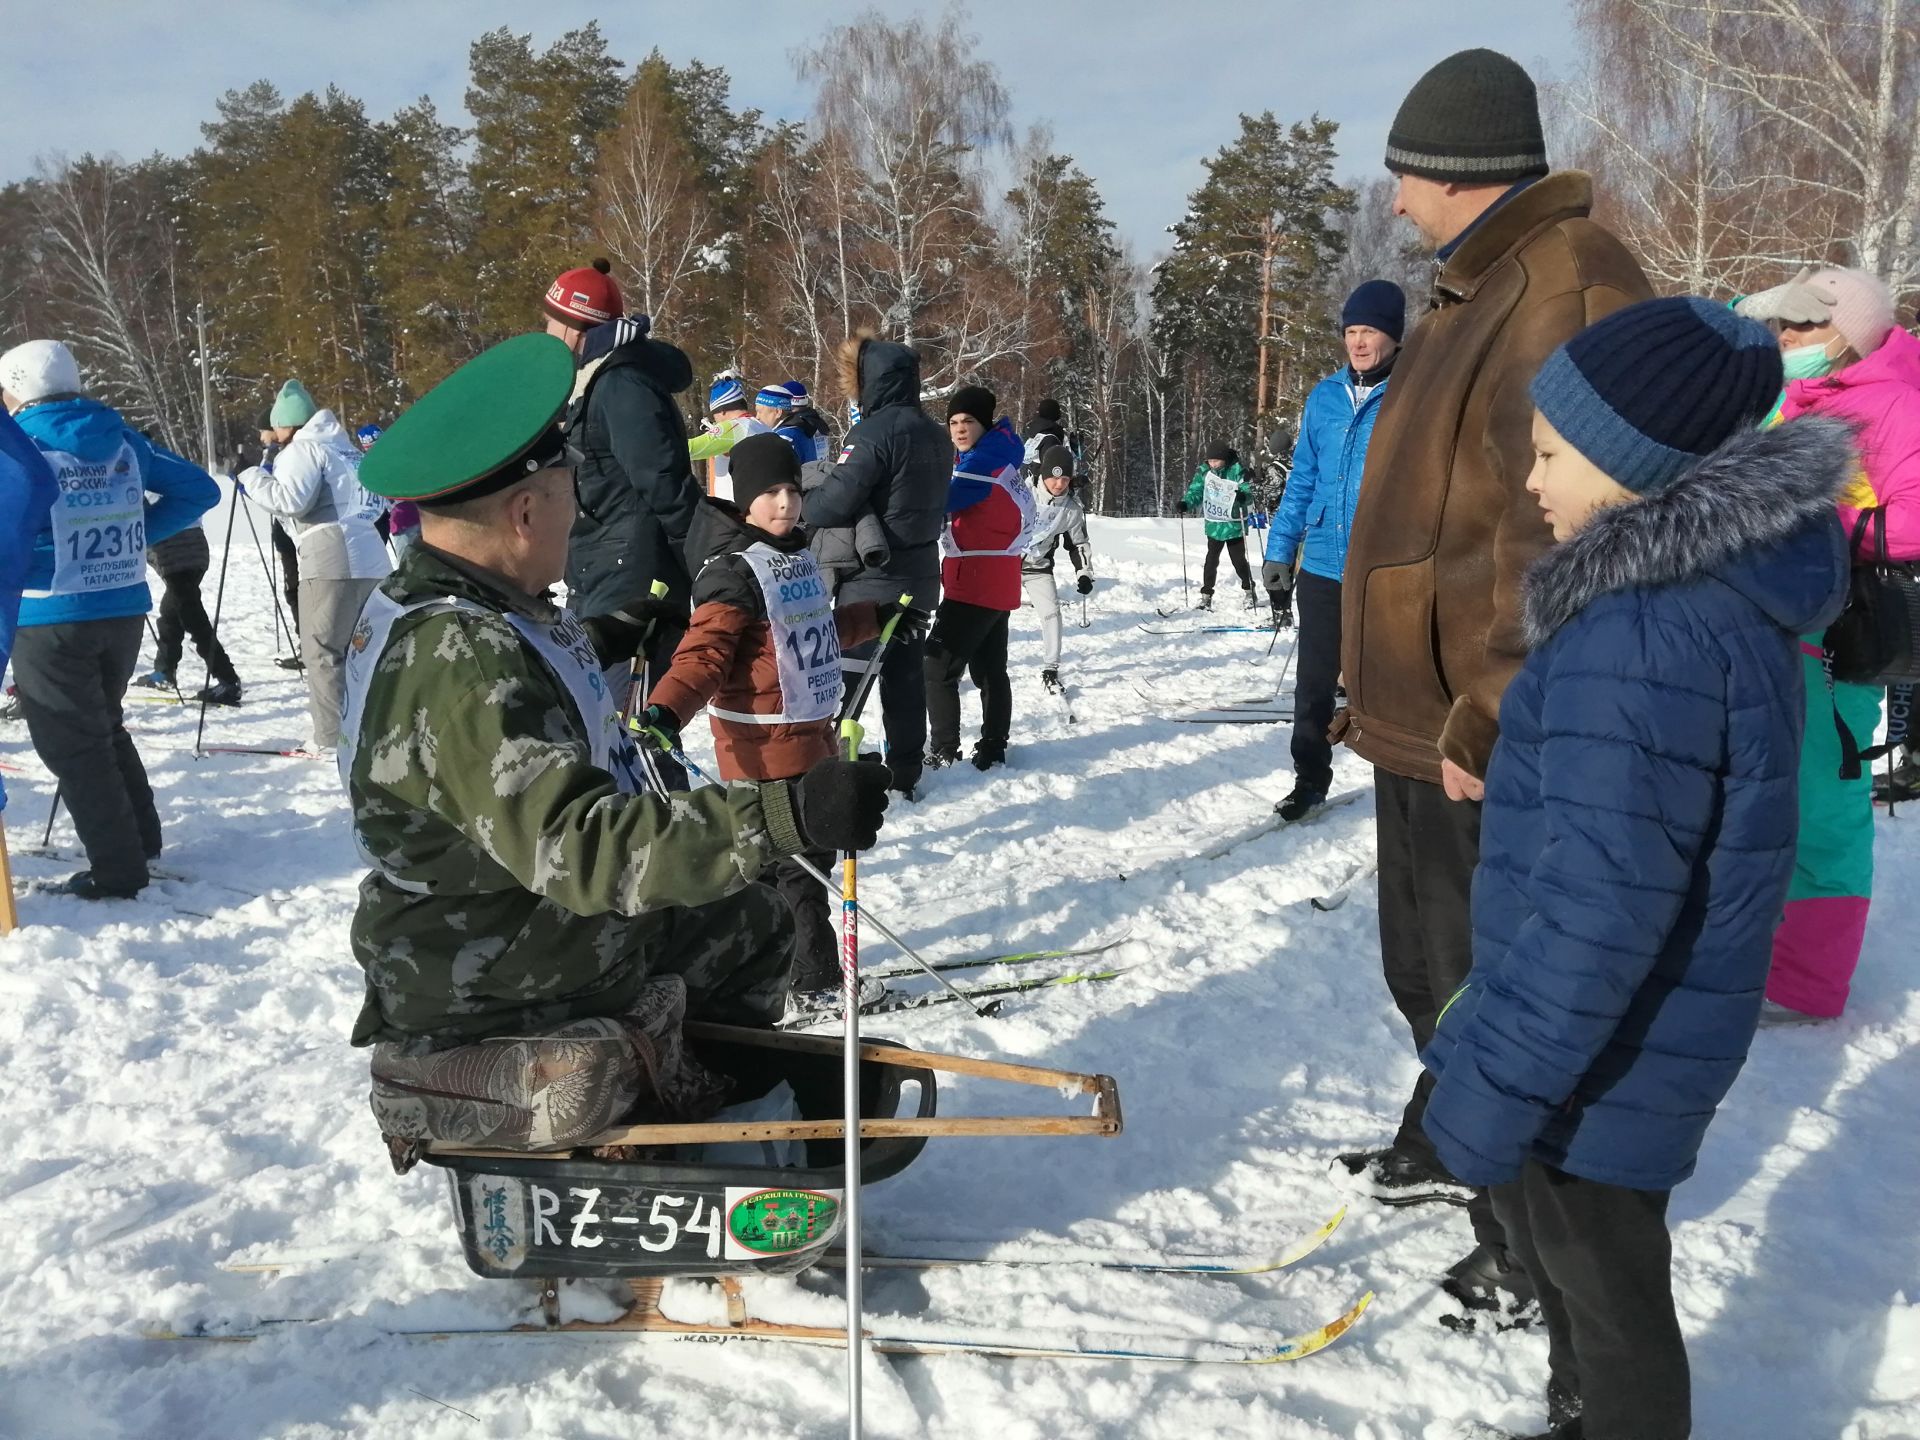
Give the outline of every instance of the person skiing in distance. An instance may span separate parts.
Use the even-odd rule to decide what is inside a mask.
[[[349,664],[349,737],[339,756],[357,844],[370,872],[361,884],[350,939],[367,984],[352,1043],[372,1047],[372,1108],[397,1155],[424,1137],[519,1149],[565,1148],[643,1105],[653,1118],[689,1118],[719,1104],[719,1087],[681,1048],[682,1015],[763,1026],[780,1018],[788,991],[792,921],[785,904],[755,879],[785,854],[870,847],[887,808],[884,767],[824,759],[795,782],[744,783],[667,796],[645,794],[637,755],[583,625],[544,597],[566,568],[575,508],[572,452],[559,425],[576,373],[568,346],[547,335],[518,335],[475,357],[398,418],[366,463],[374,492],[422,506],[422,539],[364,608]]]
[[[1857,428],[1860,462],[1855,481],[1840,498],[1839,517],[1850,536],[1856,535],[1855,564],[1870,563],[1877,552],[1875,524],[1884,525],[1887,558],[1896,563],[1920,562],[1920,341],[1896,324],[1894,299],[1880,278],[1863,270],[1810,266],[1786,284],[1739,302],[1738,313],[1772,324],[1778,334],[1788,381],[1779,411],[1783,418],[1820,414],[1847,421]],[[1808,684],[1809,712],[1800,769],[1800,829],[1794,880],[1776,940],[1765,1021],[1795,1023],[1841,1015],[1862,953],[1874,882],[1874,816],[1871,775],[1841,779],[1843,748],[1836,716],[1861,746],[1870,745],[1881,723],[1881,688],[1838,680],[1829,682],[1822,636],[1808,635],[1803,642],[1802,668]]]
[[[864,601],[834,609],[801,527],[800,463],[794,449],[776,434],[749,436],[731,452],[734,499],[703,502],[715,513],[697,530],[708,546],[694,583],[694,610],[687,634],[647,698],[646,722],[675,737],[701,708],[708,707],[719,776],[724,781],[798,781],[814,764],[837,754],[836,722],[841,702],[840,646],[874,640],[892,609]],[[839,982],[838,943],[824,888],[791,858],[775,863],[772,881],[794,914],[796,938],[792,993],[797,997],[833,995]],[[823,874],[832,867],[832,853],[823,848],[805,856]],[[826,1008],[821,998],[799,1001],[800,1008]],[[925,620],[909,611],[903,625]]]
[[[0,354],[0,402],[42,454],[58,485],[48,496],[37,466],[24,466],[26,482],[50,503],[30,515],[31,558],[26,567],[11,660],[17,695],[36,752],[56,778],[89,863],[63,883],[66,892],[88,900],[131,897],[149,884],[149,863],[162,852],[162,827],[141,757],[122,720],[125,689],[138,659],[151,596],[145,573],[147,544],[170,539],[218,503],[215,481],[197,466],[147,441],[114,410],[87,395],[77,362],[65,343],[33,339]]]
[[[911,348],[864,333],[847,338],[838,351],[841,382],[859,413],[827,475],[804,495],[803,518],[810,530],[851,530],[855,554],[835,593],[842,604],[866,599],[888,604],[909,593],[914,610],[930,615],[940,598],[941,572],[939,545],[954,462],[953,448],[946,430],[920,408],[920,358]],[[887,761],[895,791],[911,798],[922,774],[927,725],[923,640],[897,635],[885,655],[877,689],[883,713]],[[842,654],[849,692],[858,684],[873,650],[869,644]]]
[[[1398,285],[1376,278],[1357,287],[1343,305],[1340,319],[1349,365],[1315,385],[1304,406],[1284,494],[1271,526],[1261,575],[1276,612],[1298,592],[1298,624],[1292,735],[1293,789],[1274,808],[1289,824],[1306,816],[1324,802],[1332,782],[1332,747],[1329,738],[1340,671],[1340,587],[1353,514],[1358,504],[1368,442],[1381,409],[1404,331],[1405,295]]]
[[[981,735],[970,756],[974,767],[983,771],[1005,761],[1012,716],[1011,684],[1006,670],[1009,615],[1020,606],[1022,560],[1034,523],[1034,501],[1020,474],[1023,446],[1007,420],[994,420],[997,401],[992,391],[978,385],[955,390],[948,403],[948,434],[957,453],[947,502],[948,522],[941,540],[943,597],[927,638],[925,667],[930,739],[926,765],[938,769],[956,762],[960,753],[959,676],[967,672],[982,695]]]
[[[1038,614],[1042,639],[1042,685],[1051,692],[1063,690],[1059,676],[1063,631],[1059,593],[1054,574],[1055,555],[1063,544],[1074,567],[1076,592],[1084,597],[1092,591],[1095,579],[1085,510],[1073,488],[1074,456],[1064,444],[1056,444],[1042,453],[1038,460],[1040,493],[1035,497],[1035,521],[1021,567],[1024,595]]]
[[[708,404],[710,413],[706,434],[694,438],[689,445],[689,458],[696,467],[704,462],[710,466],[709,494],[715,498],[732,499],[732,492],[728,475],[730,450],[741,440],[751,435],[769,433],[773,428],[755,416],[749,397],[752,393],[746,381],[729,370],[717,377],[710,386]]]
[[[317,756],[331,755],[339,740],[345,650],[362,603],[391,568],[391,558],[374,525],[381,507],[358,483],[362,455],[332,410],[320,407],[302,383],[294,378],[282,385],[269,415],[274,444],[263,453],[261,463],[244,470],[236,479],[246,494],[282,522],[298,547],[302,658],[308,692],[311,735],[307,750]]]
[[[210,546],[202,526],[197,521],[166,540],[148,546],[147,563],[160,577],[164,588],[156,623],[156,648],[154,670],[135,677],[132,683],[145,688],[176,691],[176,674],[185,638],[191,637],[195,650],[208,667],[208,684],[194,695],[195,702],[234,707],[242,704],[243,692],[240,678],[205,609],[200,587],[211,564]]]
[[[1067,445],[1067,435],[1061,408],[1057,400],[1049,397],[1039,402],[1031,419],[1024,449],[1023,473],[1037,482],[1041,476],[1043,455],[1050,447]]]
[[[1533,1281],[1549,1337],[1548,1440],[1685,1440],[1692,1432],[1689,1368],[1671,1290],[1668,1193],[1692,1173],[1707,1125],[1741,1069],[1758,1024],[1775,923],[1794,868],[1794,790],[1806,713],[1797,634],[1821,631],[1841,610],[1848,588],[1846,541],[1833,506],[1854,465],[1846,427],[1818,419],[1759,429],[1781,390],[1781,357],[1767,329],[1707,300],[1652,299],[1605,317],[1555,350],[1532,381],[1534,463],[1526,487],[1559,545],[1529,566],[1523,597],[1528,657],[1503,694],[1499,734],[1486,772],[1481,854],[1472,889],[1472,972],[1446,1005],[1422,1060],[1435,1081],[1422,1123],[1450,1174],[1487,1187],[1510,1247]]]
[[[1349,701],[1334,734],[1375,767],[1381,968],[1417,1052],[1472,962],[1469,896],[1479,841],[1481,775],[1497,734],[1500,696],[1523,659],[1522,580],[1528,565],[1551,543],[1524,483],[1533,463],[1525,389],[1547,354],[1588,324],[1652,293],[1640,266],[1619,240],[1591,219],[1592,182],[1578,171],[1550,174],[1535,84],[1522,67],[1496,51],[1462,51],[1437,63],[1410,89],[1389,130],[1385,166],[1398,180],[1395,207],[1435,250],[1438,267],[1428,309],[1401,352],[1372,434],[1342,582],[1341,670]],[[1424,1072],[1408,1098],[1391,1145],[1342,1155],[1334,1162],[1361,1188],[1392,1203],[1466,1202],[1476,1242],[1442,1284],[1462,1305],[1499,1307],[1531,1293],[1483,1193],[1453,1183],[1419,1123],[1433,1082]]]
[[[1198,509],[1203,514],[1207,544],[1198,609],[1213,609],[1213,594],[1221,552],[1224,548],[1239,578],[1248,609],[1254,606],[1254,588],[1246,556],[1244,519],[1252,492],[1234,450],[1222,441],[1211,446],[1178,506],[1182,515]]]
[[[565,575],[570,609],[581,618],[605,667],[606,680],[624,704],[635,660],[657,671],[666,664],[686,627],[691,580],[685,550],[702,493],[691,468],[684,418],[674,397],[693,384],[692,366],[683,350],[651,337],[647,315],[623,315],[623,298],[604,258],[558,275],[541,300],[547,333],[565,343],[575,358],[576,372],[564,429],[582,458],[574,471],[579,503]],[[678,765],[662,755],[653,767],[674,789],[686,789],[687,777]],[[667,587],[660,598],[651,593],[656,581]]]

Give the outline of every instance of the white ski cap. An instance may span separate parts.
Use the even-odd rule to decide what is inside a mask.
[[[0,386],[22,403],[30,403],[54,396],[84,393],[84,388],[78,365],[69,349],[61,341],[32,339],[0,354]]]

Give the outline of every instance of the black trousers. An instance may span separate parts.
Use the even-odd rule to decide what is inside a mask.
[[[1633,1190],[1584,1179],[1529,1160],[1518,1181],[1493,1188],[1492,1201],[1513,1252],[1534,1282],[1550,1339],[1550,1381],[1581,1401],[1582,1440],[1685,1440],[1691,1433],[1689,1368],[1671,1289],[1671,1241],[1666,1219],[1670,1192]]]
[[[1006,666],[1010,612],[943,599],[926,641],[924,678],[930,749],[957,753],[960,742],[959,676],[967,673],[981,693],[983,713],[979,744],[980,751],[1004,759],[1011,723],[1011,688]]]
[[[1332,744],[1326,737],[1332,721],[1341,662],[1341,583],[1303,571],[1298,574],[1295,585],[1297,624],[1294,718],[1291,745],[1295,787],[1325,795],[1332,781]]]
[[[884,656],[876,689],[880,701],[887,762],[892,779],[892,788],[903,793],[918,783],[923,773],[923,759],[927,741],[927,688],[924,674],[925,636],[909,637],[896,633]],[[842,652],[847,663],[843,707],[851,704],[865,678],[866,669],[879,643],[870,641]],[[871,723],[871,708],[861,718],[866,725]]]
[[[771,880],[792,913],[795,933],[792,987],[796,993],[836,987],[840,982],[839,942],[832,903],[825,887],[790,858],[777,862]],[[837,875],[836,857],[829,851],[809,851],[802,857],[831,879]]]
[[[1441,1011],[1471,970],[1470,888],[1479,853],[1480,804],[1450,801],[1440,786],[1375,769],[1380,908],[1379,925],[1384,976],[1397,1008],[1408,1023],[1416,1052],[1424,1050],[1433,1036]],[[1421,1125],[1434,1082],[1431,1073],[1423,1070],[1405,1107],[1394,1146],[1440,1172],[1445,1168]],[[1503,1233],[1483,1191],[1468,1207],[1478,1241],[1504,1247]]]
[[[163,837],[151,787],[138,753],[123,724],[123,699],[140,651],[145,626],[140,615],[20,628],[12,658],[16,689],[36,752],[55,776],[94,875],[103,887],[132,889],[147,883],[149,859],[160,855]]]
[[[211,679],[218,684],[239,679],[228,655],[220,644],[203,602],[200,587],[206,573],[206,566],[163,574],[164,594],[160,604],[156,628],[157,634],[156,669],[172,678],[182,657],[183,639],[190,634],[196,651],[207,665]]]
[[[276,518],[270,525],[271,542],[279,560],[283,593],[297,642],[300,625],[298,598],[299,574],[297,544]]]
[[[1221,550],[1225,550],[1242,586],[1251,587],[1252,581],[1247,558],[1244,536],[1225,541],[1209,537],[1205,559],[1203,563],[1202,594],[1211,593],[1214,589]]]

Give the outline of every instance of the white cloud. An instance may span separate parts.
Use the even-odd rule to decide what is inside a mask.
[[[427,93],[451,120],[463,115],[467,43],[496,25],[534,33],[539,46],[597,15],[615,53],[632,63],[657,46],[679,64],[696,57],[730,71],[735,103],[797,119],[807,93],[793,75],[791,53],[865,8],[845,3],[727,9],[709,26],[691,6],[652,0],[607,7],[568,0],[360,0],[87,0],[37,6],[11,22],[0,66],[0,181],[24,177],[41,154],[185,152],[194,147],[220,93],[266,77],[289,96],[335,83],[380,117]],[[1237,114],[1271,109],[1286,121],[1319,112],[1339,121],[1343,174],[1376,174],[1393,110],[1422,70],[1451,51],[1478,44],[1503,49],[1536,71],[1570,67],[1571,24],[1559,0],[1379,0],[1366,4],[1297,0],[976,0],[970,22],[1012,97],[1017,130],[1039,120],[1098,183],[1122,232],[1144,257],[1155,253],[1202,174],[1201,160],[1237,134]],[[895,1],[887,13],[939,12],[928,0]]]

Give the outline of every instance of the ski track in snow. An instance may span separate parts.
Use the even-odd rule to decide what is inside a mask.
[[[0,943],[0,1061],[14,1129],[0,1175],[0,1437],[169,1437],[830,1435],[844,1432],[843,1355],[795,1347],[502,1339],[409,1343],[378,1328],[507,1322],[532,1304],[528,1288],[472,1277],[461,1260],[439,1174],[392,1176],[366,1107],[366,1054],[346,1044],[361,988],[345,939],[359,876],[332,767],[266,756],[191,759],[194,711],[136,702],[128,710],[163,811],[172,879],[130,904],[29,897],[20,933]],[[1032,1242],[1245,1254],[1289,1245],[1349,1199],[1326,1171],[1334,1152],[1389,1139],[1416,1065],[1379,973],[1371,879],[1335,914],[1310,910],[1372,853],[1371,795],[1296,830],[1264,834],[1210,862],[1189,857],[1261,822],[1287,786],[1287,726],[1182,726],[1155,718],[1135,679],[1200,705],[1277,688],[1292,635],[1262,664],[1262,635],[1146,636],[1137,626],[1181,597],[1174,523],[1093,520],[1102,573],[1090,630],[1066,627],[1077,726],[1042,696],[1032,615],[1014,617],[1015,734],[1010,766],[982,776],[965,765],[931,776],[920,804],[896,807],[861,876],[871,908],[928,955],[1075,945],[1132,927],[1119,980],[1016,998],[986,1022],[950,1006],[874,1020],[873,1032],[911,1044],[1117,1075],[1127,1118],[1122,1138],[937,1139],[907,1172],[868,1191],[869,1244]],[[1675,1194],[1676,1290],[1695,1368],[1697,1435],[1882,1440],[1920,1434],[1920,1148],[1920,1008],[1912,991],[1917,809],[1880,825],[1881,884],[1851,1014],[1837,1025],[1762,1035],[1691,1180]],[[1206,1436],[1443,1440],[1468,1418],[1540,1429],[1546,1346],[1541,1335],[1453,1336],[1431,1278],[1471,1245],[1463,1213],[1443,1206],[1392,1212],[1357,1198],[1342,1230],[1298,1270],[1241,1280],[984,1269],[870,1275],[869,1319],[1059,1335],[1254,1338],[1318,1325],[1371,1287],[1379,1297],[1354,1332],[1304,1363],[1258,1369],[951,1358],[868,1361],[868,1433],[940,1440]],[[291,745],[305,733],[302,681],[273,667],[267,584],[242,524],[235,538],[222,627],[249,686],[244,710],[208,712],[208,743]],[[18,723],[1,728],[15,850],[37,845],[53,789]],[[752,1309],[768,1319],[839,1321],[838,1280],[749,1280]],[[164,1346],[141,1331],[319,1316],[247,1346]],[[942,1097],[942,1113],[989,1110],[1007,1091],[960,1079]],[[671,1282],[664,1308],[686,1319],[719,1313],[708,1286]],[[317,1262],[271,1277],[224,1272],[221,1262],[296,1253]],[[1368,768],[1342,750],[1334,789],[1367,788]],[[21,879],[57,877],[73,861],[19,856]],[[863,948],[876,964],[900,958],[871,933]]]

